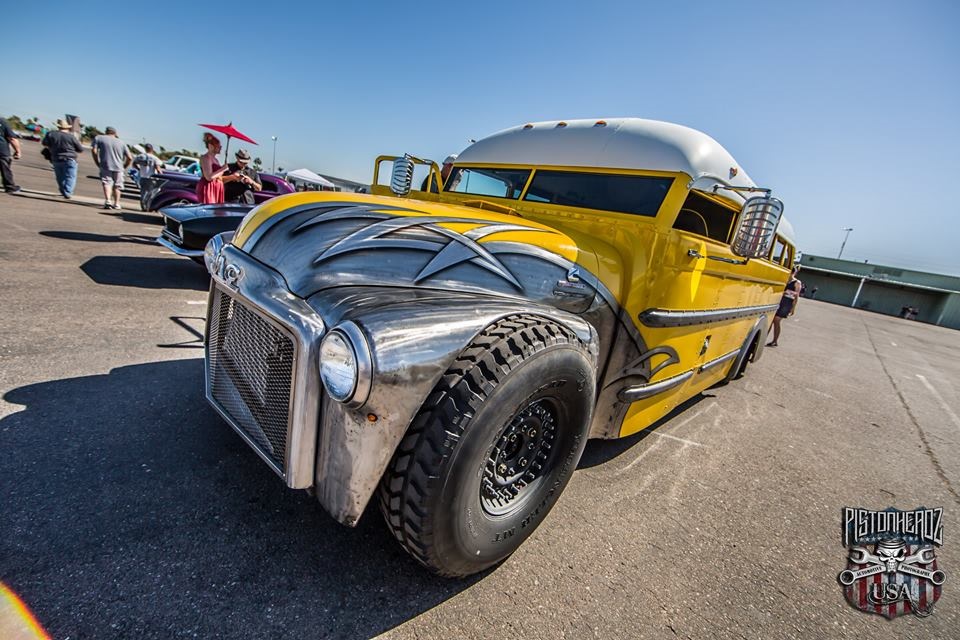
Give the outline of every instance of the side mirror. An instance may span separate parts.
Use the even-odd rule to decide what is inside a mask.
[[[393,164],[390,187],[391,191],[398,196],[406,196],[411,191],[415,164],[412,157],[407,154],[394,160]]]
[[[747,199],[743,206],[739,218],[739,223],[731,245],[731,250],[735,255],[746,258],[755,258],[764,257],[768,255],[774,243],[776,230],[779,224],[783,211],[784,206],[781,201],[770,196],[758,196]]]

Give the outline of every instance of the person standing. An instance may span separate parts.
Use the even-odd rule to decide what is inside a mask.
[[[457,154],[449,154],[444,160],[441,166],[441,180],[445,183],[449,175],[458,156]],[[420,191],[429,191],[433,193],[439,193],[440,188],[444,185],[437,185],[432,179],[432,173],[429,173],[424,179],[421,185]]]
[[[781,320],[792,315],[795,312],[802,286],[802,282],[796,277],[799,271],[799,267],[795,267],[791,273],[791,278],[787,284],[777,310],[773,319],[773,330],[774,334],[773,338],[766,346],[774,347],[778,346],[778,340],[781,330]]]
[[[8,193],[15,193],[21,190],[21,187],[16,184],[12,170],[12,160],[20,159],[21,155],[19,136],[10,126],[6,119],[0,117],[0,176],[4,191]]]
[[[104,134],[97,136],[94,140],[91,148],[94,160],[100,170],[100,176],[105,200],[103,209],[121,209],[120,200],[124,179],[124,172],[126,168],[132,161],[132,155],[124,142],[120,140],[114,127],[107,126]]]
[[[61,119],[56,121],[57,130],[48,132],[43,139],[42,144],[49,152],[59,191],[66,200],[71,198],[76,184],[77,174],[77,154],[83,153],[83,147],[75,135],[70,131],[71,127],[65,120]]]
[[[251,155],[245,150],[240,148],[235,155],[236,161],[227,165],[227,171],[224,176],[224,187],[225,203],[255,204],[254,192],[263,190],[257,171],[250,166]]]
[[[201,176],[196,189],[197,196],[201,204],[219,204],[224,202],[224,175],[229,167],[220,165],[217,160],[217,155],[220,151],[221,144],[218,138],[209,132],[204,134],[203,139],[207,152],[200,157]]]
[[[144,145],[144,152],[134,157],[133,163],[135,168],[137,169],[138,181],[163,173],[163,163],[158,156],[155,155],[153,145],[148,143]]]

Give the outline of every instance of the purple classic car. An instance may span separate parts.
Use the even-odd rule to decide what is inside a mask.
[[[156,211],[162,208],[179,205],[195,205],[200,203],[196,194],[196,186],[199,178],[194,175],[170,171],[149,178],[145,178],[140,181],[141,196],[141,208],[146,211]],[[293,188],[288,182],[276,176],[260,172],[259,177],[263,189],[254,193],[254,197],[257,204],[276,196],[294,192]]]

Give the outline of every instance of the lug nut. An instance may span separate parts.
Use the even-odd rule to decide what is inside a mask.
[[[528,462],[526,458],[520,458],[519,462],[520,466],[526,466]]]
[[[502,475],[506,474],[507,470],[506,464],[502,463],[497,467],[498,472]]]

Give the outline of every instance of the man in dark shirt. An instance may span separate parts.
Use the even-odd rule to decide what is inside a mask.
[[[449,154],[444,160],[441,167],[441,179],[445,182],[451,171],[458,156],[457,154]],[[421,185],[420,191],[429,191],[433,193],[439,193],[439,187],[443,185],[437,185],[435,181],[431,179],[433,174],[429,173],[424,179]]]
[[[21,189],[15,182],[12,170],[12,160],[21,158],[21,153],[19,141],[19,135],[14,132],[5,118],[0,118],[0,177],[2,180],[3,189],[8,193],[15,193]]]
[[[259,181],[258,173],[250,166],[250,154],[245,150],[241,149],[236,152],[236,162],[228,164],[228,171],[223,175],[232,177],[232,179],[224,179],[225,203],[255,204],[253,193],[262,190],[262,185]]]
[[[77,154],[83,152],[83,148],[76,136],[70,131],[70,126],[65,120],[61,119],[56,122],[58,131],[48,132],[41,143],[50,151],[50,160],[53,166],[58,187],[62,196],[67,199],[71,198],[76,184],[77,174]]]

